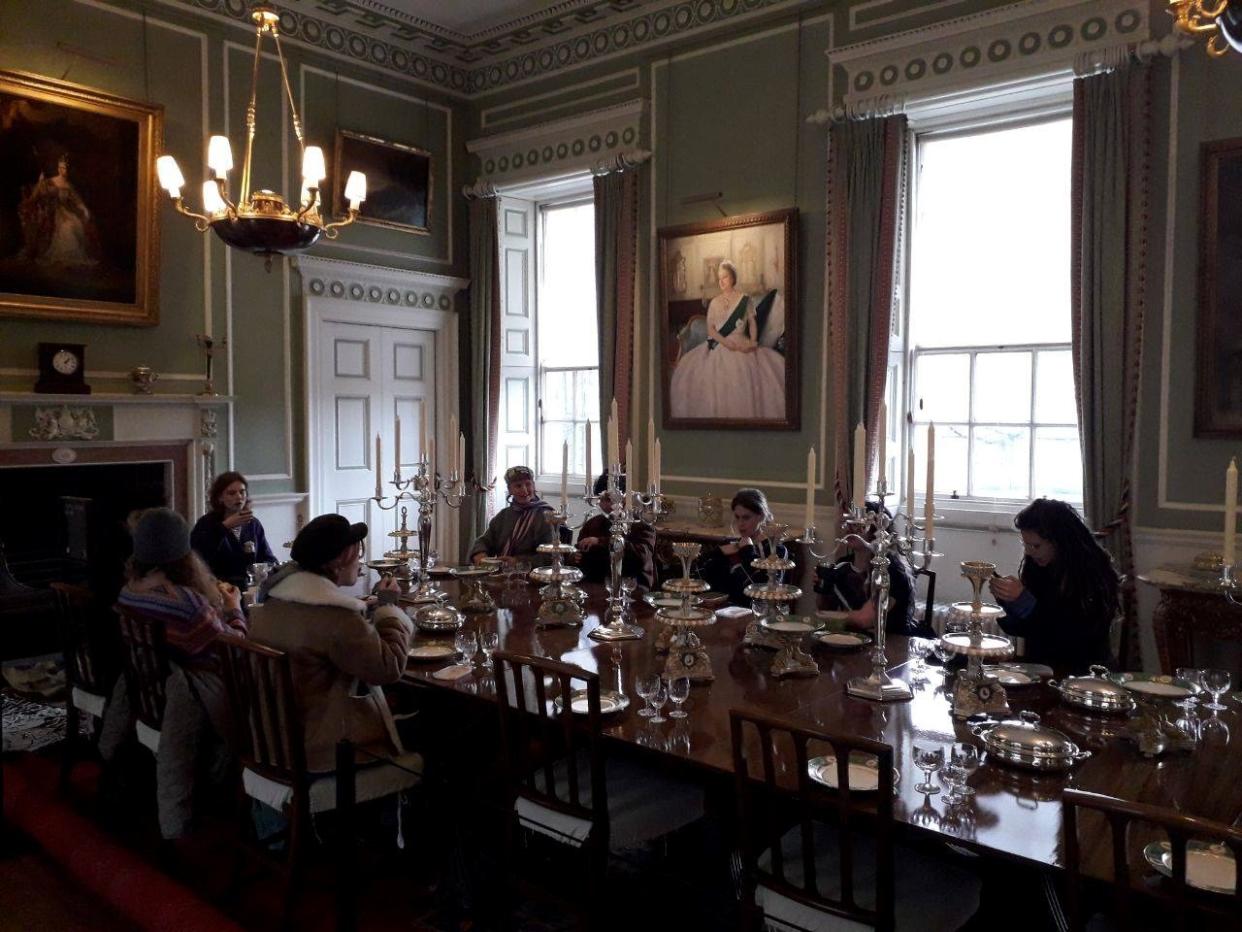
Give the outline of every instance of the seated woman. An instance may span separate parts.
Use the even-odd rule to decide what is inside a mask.
[[[513,466],[506,471],[504,477],[507,488],[509,505],[494,517],[483,534],[474,541],[469,552],[469,559],[477,564],[487,557],[498,557],[509,564],[519,557],[533,555],[540,544],[554,543],[554,528],[547,520],[547,514],[553,510],[552,506],[539,498],[535,488],[533,471],[525,466]]]
[[[263,527],[250,510],[247,480],[241,473],[230,471],[217,476],[209,490],[209,511],[196,522],[191,535],[192,544],[216,577],[239,587],[245,587],[247,572],[252,563],[275,563],[275,558],[266,539]]]
[[[872,593],[871,574],[872,553],[866,540],[856,534],[847,538],[848,556],[833,565],[824,564],[817,567],[815,586],[820,609],[847,611],[846,625],[863,631],[874,629],[878,604]],[[894,547],[889,550],[889,608],[886,618],[886,630],[891,633],[932,638],[933,632],[928,621],[918,622],[916,618],[914,573],[909,563]],[[866,502],[866,510],[874,513],[880,506],[875,502]]]
[[[222,743],[228,734],[228,703],[213,647],[218,637],[245,637],[247,628],[237,587],[215,581],[199,556],[191,550],[189,523],[172,509],[156,507],[140,514],[133,528],[133,554],[127,567],[128,581],[117,597],[119,611],[162,623],[173,669],[167,682],[165,709],[157,756],[157,804],[161,833],[166,840],[181,837],[190,827],[195,771],[201,748],[212,746],[214,763],[227,759]],[[115,734],[128,730],[129,708],[122,677],[105,721],[105,735],[101,737],[101,751],[115,749]]]
[[[307,767],[312,772],[334,771],[336,742],[345,738],[375,755],[394,756],[404,752],[381,687],[399,680],[405,668],[414,625],[396,604],[400,589],[391,577],[380,581],[377,606],[368,618],[368,604],[340,590],[356,584],[360,571],[361,544],[368,534],[367,524],[352,524],[340,514],[318,515],[300,530],[291,547],[292,560],[265,580],[251,614],[251,637],[289,654],[297,703],[303,718]],[[360,762],[374,759],[360,754]]]
[[[736,493],[731,502],[734,529],[740,539],[724,545],[708,556],[702,565],[700,575],[711,587],[712,591],[728,594],[728,604],[749,607],[752,601],[744,594],[745,588],[753,584],[764,584],[767,580],[767,573],[751,568],[751,561],[775,552],[782,557],[787,553],[784,543],[771,541],[759,533],[760,526],[772,518],[766,497],[760,489],[743,488]]]
[[[1119,578],[1109,554],[1098,543],[1074,507],[1059,500],[1037,499],[1019,512],[1014,522],[1021,535],[1024,553],[1018,576],[994,577],[989,586],[1006,613],[999,621],[1004,632],[1025,639],[1024,660],[1046,664],[1063,673],[1084,673],[1090,665],[1111,663],[1110,628],[1119,610]]]
[[[581,527],[577,544],[579,552],[575,557],[586,581],[600,583],[609,578],[611,571],[611,520],[609,516],[614,504],[607,492],[607,474],[601,474],[594,485],[594,493],[600,497],[599,506],[602,513],[592,517]],[[622,576],[636,578],[638,588],[650,590],[655,584],[655,549],[656,533],[653,527],[640,521],[631,523],[622,558]],[[625,493],[625,479],[621,477],[619,491]]]

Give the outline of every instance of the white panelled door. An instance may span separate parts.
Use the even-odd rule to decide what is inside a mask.
[[[408,478],[418,457],[422,421],[426,419],[428,437],[435,434],[435,347],[433,331],[324,321],[319,349],[320,379],[317,452],[322,468],[322,506],[355,521],[366,521],[372,532],[366,548],[375,557],[394,546],[388,533],[399,524],[399,511],[382,511],[370,499],[376,488],[375,436],[381,436],[381,474],[383,495],[393,495],[391,481],[396,460],[395,417],[402,417],[402,472]],[[417,515],[412,509],[408,527],[417,528]]]
[[[497,458],[499,473],[513,465],[526,465],[537,472],[536,453],[537,431],[536,415],[537,363],[534,328],[537,211],[533,202],[513,197],[502,197],[499,207],[502,306],[501,313],[501,383]],[[503,503],[504,484],[501,478],[496,490]]]

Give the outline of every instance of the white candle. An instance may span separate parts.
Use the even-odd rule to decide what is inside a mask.
[[[377,433],[375,439],[375,494],[377,498],[382,498],[381,441],[381,436]]]
[[[1236,526],[1238,471],[1235,458],[1231,458],[1226,474],[1223,561],[1225,565],[1230,566],[1234,565],[1236,556]]]
[[[860,421],[854,433],[853,492],[853,503],[856,508],[861,509],[865,498],[865,492],[866,429]]]
[[[433,477],[436,475],[434,462],[435,452],[435,444],[434,437],[429,436],[427,442],[427,464],[428,476]]]
[[[395,472],[396,478],[399,482],[401,478],[401,425],[400,416],[395,416]]]
[[[647,477],[648,483],[654,490],[655,480],[655,437],[654,420],[650,416],[648,421],[647,444]]]
[[[569,458],[568,442],[564,440],[562,452],[562,468],[560,490],[560,500],[562,513],[567,513],[568,462]]]
[[[585,475],[587,487],[593,485],[592,458],[592,425],[590,420],[587,420],[585,426]]]
[[[887,434],[888,430],[886,402],[881,400],[878,423],[878,470],[877,487],[882,488],[886,487],[887,457]]]
[[[619,419],[617,402],[614,396],[611,403],[608,425],[608,460],[610,466],[619,463],[620,448],[619,437]]]
[[[632,474],[633,451],[632,440],[627,439],[625,447],[625,471],[627,475],[627,482]],[[627,483],[627,488],[631,487]]]
[[[662,489],[662,450],[661,441],[658,437],[655,442],[655,453],[654,484],[656,493],[661,495]]]
[[[466,473],[465,460],[465,441],[464,432],[458,432],[458,462],[460,471],[459,476],[463,481]]]
[[[451,446],[450,459],[450,474],[457,475],[460,468],[460,464],[457,459],[457,449],[456,440],[458,433],[457,423],[455,415],[450,415],[450,425],[449,438]]]
[[[928,428],[927,441],[927,462],[924,519],[925,524],[924,537],[930,540],[934,537],[934,513],[935,509],[934,498],[934,491],[935,481],[934,477],[935,457],[935,432],[934,423],[930,423]]]
[[[912,444],[908,449],[906,476],[906,497],[905,508],[907,519],[907,528],[911,527],[915,520],[915,457]]]
[[[427,457],[428,447],[427,410],[425,402],[421,407],[419,412],[420,430],[418,456],[422,459]]]
[[[807,472],[805,502],[804,527],[808,528],[814,526],[814,509],[816,466],[816,453],[813,445],[808,451],[807,462]]]

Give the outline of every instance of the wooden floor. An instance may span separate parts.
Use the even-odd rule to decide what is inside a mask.
[[[57,865],[32,848],[24,847],[0,859],[0,929],[29,931],[52,930],[59,932],[121,932],[134,928],[106,904],[85,892]]]

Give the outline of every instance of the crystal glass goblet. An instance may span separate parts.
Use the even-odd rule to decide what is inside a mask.
[[[1224,711],[1228,708],[1220,702],[1220,696],[1229,689],[1232,681],[1230,671],[1222,669],[1203,669],[1202,674],[1202,683],[1205,689],[1211,694],[1212,702],[1205,705],[1204,707],[1215,712]]]
[[[650,720],[651,724],[659,724],[669,721],[661,714],[661,710],[668,700],[669,695],[668,688],[665,682],[662,678],[657,677],[657,683],[655,691],[650,695],[649,700],[653,709],[654,713]]]
[[[485,632],[480,635],[480,646],[481,650],[484,655],[484,662],[487,669],[491,669],[492,656],[499,645],[499,633],[494,631]]]
[[[949,763],[955,771],[956,779],[949,798],[956,801],[969,799],[975,792],[966,782],[969,778],[979,767],[979,756],[977,746],[964,742],[957,742],[952,745],[949,752]]]
[[[923,638],[911,638],[909,642],[909,653],[912,659],[911,672],[915,677],[921,677],[925,671],[925,661],[932,648],[931,642]]]
[[[924,782],[916,786],[915,790],[928,796],[938,794],[941,788],[931,782],[931,775],[941,770],[943,766],[945,757],[943,747],[937,744],[932,744],[924,742],[913,742],[912,747],[912,758],[914,765],[924,772]]]
[[[640,717],[651,718],[657,713],[650,707],[651,699],[659,687],[660,677],[654,673],[637,677],[635,684],[635,690],[638,696],[644,700],[645,707],[637,713]]]
[[[1203,689],[1202,676],[1202,670],[1198,668],[1183,667],[1176,669],[1175,674],[1176,678],[1186,681],[1195,691],[1191,694],[1175,703],[1187,711],[1192,709],[1198,704],[1199,700],[1195,694]]]
[[[675,708],[668,714],[672,719],[685,719],[688,714],[682,709],[682,705],[688,700],[690,691],[690,679],[686,676],[678,676],[669,681],[668,686],[669,697]]]
[[[473,659],[478,650],[477,633],[472,630],[468,631],[462,630],[457,633],[454,640],[454,647],[461,657],[458,661],[458,666],[473,666]]]

